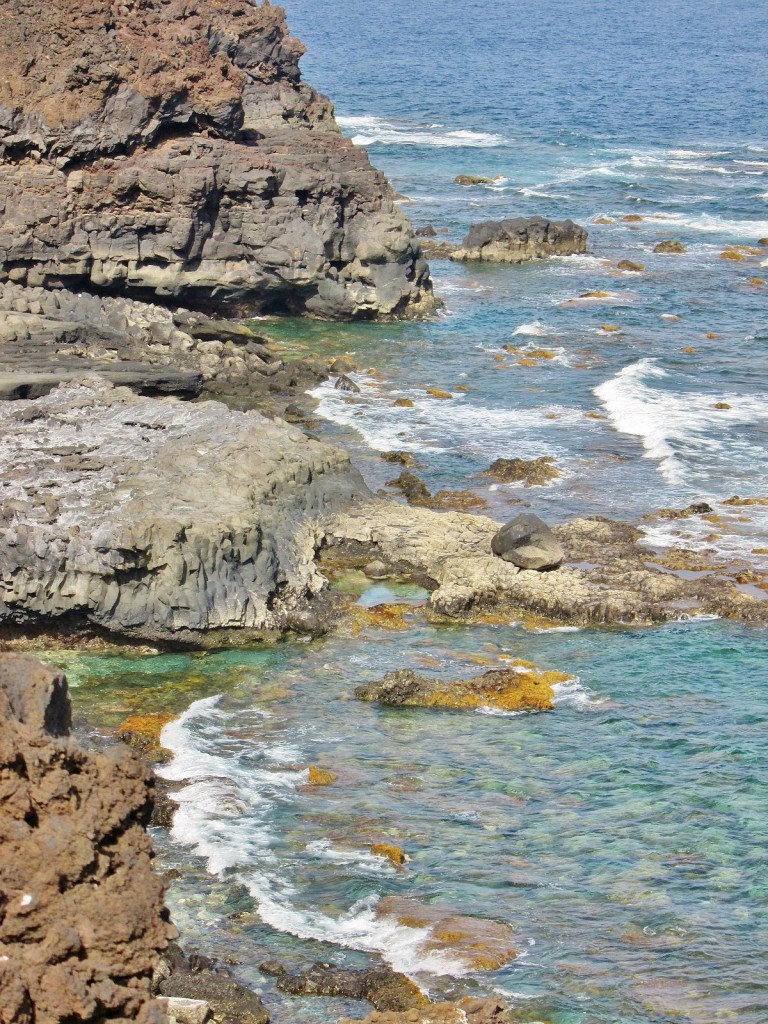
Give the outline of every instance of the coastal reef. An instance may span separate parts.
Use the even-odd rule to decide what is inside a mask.
[[[599,518],[574,520],[553,530],[554,569],[521,568],[493,552],[499,523],[484,516],[414,507],[374,498],[344,451],[311,438],[280,419],[269,420],[256,411],[237,412],[214,400],[195,403],[140,395],[93,375],[61,386],[39,399],[0,403],[0,628],[4,635],[103,633],[136,641],[198,647],[239,643],[287,631],[321,634],[343,613],[327,579],[340,562],[359,569],[376,562],[378,576],[411,576],[430,590],[428,614],[454,620],[491,613],[507,616],[526,611],[574,624],[622,621],[658,621],[705,613],[762,621],[768,606],[720,569],[692,579],[664,565],[642,543],[643,531]],[[405,629],[400,613],[393,624]]]
[[[277,313],[332,318],[408,317],[429,313],[435,305],[427,266],[387,179],[371,166],[366,154],[341,136],[330,101],[301,81],[299,62],[304,47],[289,35],[282,8],[247,0],[235,4],[180,0],[86,0],[73,5],[62,0],[11,0],[3,5],[0,62],[0,279],[32,288],[61,289],[226,310],[229,314]]]
[[[114,1021],[165,1024],[166,1016],[151,996],[151,977],[160,954],[175,934],[163,905],[163,883],[153,870],[150,840],[145,831],[152,810],[153,786],[148,769],[124,746],[116,746],[97,753],[86,751],[70,737],[71,709],[66,677],[30,658],[4,654],[0,658],[0,984],[0,1020],[9,1024]]]

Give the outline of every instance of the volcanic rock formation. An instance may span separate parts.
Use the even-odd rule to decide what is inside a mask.
[[[161,952],[176,934],[163,907],[163,884],[152,868],[150,841],[145,831],[152,805],[152,786],[147,768],[122,745],[97,754],[85,751],[70,738],[71,708],[64,676],[30,658],[2,654],[0,658],[0,1021],[16,1024],[111,1021],[162,1024],[167,1018],[150,995],[151,974]]]
[[[587,231],[570,220],[556,222],[539,217],[509,219],[497,222],[489,221],[472,226],[461,246],[452,253],[451,259],[461,262],[484,261],[503,263],[521,263],[548,257],[580,254],[586,252]]]
[[[330,102],[299,79],[303,46],[288,35],[283,9],[246,0],[224,4],[210,0],[6,0],[0,14],[0,279],[35,287],[64,288],[178,302],[194,307],[216,303],[228,311],[293,313],[332,318],[414,316],[435,307],[426,264],[384,176],[372,168],[365,153],[340,136]]]
[[[232,412],[217,402],[193,404],[172,399],[143,398],[96,377],[63,386],[38,400],[0,403],[0,623],[31,627],[38,623],[82,623],[130,636],[156,640],[201,640],[204,630],[314,628],[307,608],[326,583],[315,567],[315,520],[347,506],[353,497],[370,494],[344,452],[306,437],[301,431],[255,413]]]

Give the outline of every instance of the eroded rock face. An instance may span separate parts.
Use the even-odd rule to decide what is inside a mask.
[[[409,316],[430,312],[434,305],[428,271],[392,190],[364,153],[340,136],[330,102],[300,80],[301,43],[289,37],[282,8],[245,0],[239,3],[177,0],[85,0],[74,5],[64,0],[10,0],[4,5],[0,52],[0,269],[12,281],[32,286],[100,289],[140,298],[157,297],[196,305],[216,301],[231,310],[289,312],[330,318]]]
[[[404,975],[385,967],[366,970],[354,970],[317,963],[293,976],[282,972],[276,985],[279,991],[293,995],[311,995],[340,997],[369,1000],[376,1010],[401,1012],[428,1005],[429,1001],[421,992],[417,985]]]
[[[122,745],[101,753],[86,752],[70,738],[71,709],[65,676],[28,657],[0,655],[0,1020],[6,1022],[54,1024],[58,1022],[139,1021],[143,1024],[164,1024],[165,1016],[150,995],[151,974],[160,953],[175,934],[163,906],[163,885],[152,869],[151,848],[145,829],[151,811],[153,787],[147,769]]]
[[[309,606],[326,583],[314,565],[316,523],[368,491],[344,452],[308,438],[298,430],[254,412],[237,413],[214,401],[194,405],[172,399],[142,398],[124,388],[114,388],[98,377],[63,386],[38,400],[0,403],[0,592],[0,623],[28,626],[76,620],[124,635],[161,641],[202,642],[202,631],[315,628]]]
[[[472,227],[460,247],[452,253],[451,259],[461,262],[476,261],[486,261],[502,263],[518,263],[558,255],[573,255],[586,252],[587,231],[570,220],[555,222],[540,217],[510,219],[497,222],[485,222]]]

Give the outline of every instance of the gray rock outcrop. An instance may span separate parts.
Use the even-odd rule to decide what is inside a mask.
[[[152,867],[151,844],[145,830],[151,812],[153,787],[148,769],[122,745],[97,753],[86,751],[70,738],[71,708],[65,676],[31,658],[0,654],[0,984],[0,1020],[7,1024],[59,1024],[64,1021],[86,1024],[105,1021],[165,1024],[165,1014],[151,996],[151,976],[161,952],[175,935],[163,905],[163,883]]]
[[[262,410],[281,411],[297,390],[304,391],[328,375],[318,361],[299,360],[283,361],[268,339],[235,322],[218,320],[185,310],[171,311],[161,305],[77,292],[26,287],[8,282],[0,285],[0,399],[35,398],[45,394],[58,384],[79,378],[85,373],[96,373],[115,384],[123,384],[145,394],[177,394],[189,397],[202,391],[215,394],[236,395]]]
[[[41,399],[0,404],[0,624],[22,625],[82,623],[127,636],[160,641],[203,642],[203,631],[315,629],[311,605],[326,583],[314,565],[316,526],[356,497],[369,493],[344,452],[306,437],[298,430],[254,412],[237,413],[216,402],[191,404],[173,399],[142,398],[124,388],[114,388],[99,377],[60,387]]]
[[[494,554],[522,569],[533,570],[542,570],[555,568],[563,562],[565,554],[557,538],[549,527],[538,517],[531,513],[522,513],[511,520],[496,533],[491,542],[491,547]]]
[[[215,302],[230,312],[278,312],[333,318],[408,317],[430,312],[435,306],[426,263],[383,175],[371,167],[366,153],[341,136],[329,101],[300,80],[302,45],[288,35],[283,9],[266,3],[171,0],[85,0],[9,0],[4,4],[0,59],[0,278],[33,287],[92,290],[199,306]]]
[[[570,220],[556,222],[540,217],[532,217],[483,222],[471,227],[460,247],[453,251],[450,258],[459,262],[482,261],[502,263],[521,263],[552,256],[576,255],[585,252],[588,234],[586,230]]]

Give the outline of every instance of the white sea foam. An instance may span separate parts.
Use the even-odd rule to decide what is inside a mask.
[[[721,234],[741,239],[768,233],[768,220],[733,220],[709,214],[700,214],[691,216],[679,214],[658,214],[644,214],[645,221],[650,223],[660,222],[667,226],[677,226],[690,229],[704,233]]]
[[[395,874],[396,870],[392,864],[384,858],[363,850],[347,849],[334,847],[328,839],[323,839],[308,843],[305,849],[307,853],[318,859],[345,866],[362,869],[365,874],[390,875]]]
[[[520,187],[517,191],[524,196],[531,198],[539,198],[555,200],[568,200],[570,197],[564,194],[552,193],[543,191],[543,186],[536,186],[534,187]]]
[[[713,394],[680,393],[651,386],[653,381],[666,381],[670,375],[652,359],[644,358],[626,367],[612,378],[594,389],[594,393],[603,403],[616,431],[641,438],[646,457],[659,461],[659,470],[668,482],[678,484],[685,482],[686,455],[703,454],[721,455],[724,449],[723,428],[729,425],[756,423],[767,416],[768,408],[757,398],[733,394],[723,395],[721,399],[731,407],[713,412]]]
[[[173,753],[173,760],[157,770],[163,778],[185,784],[174,796],[179,805],[171,832],[174,840],[205,859],[209,873],[237,878],[249,889],[263,922],[280,931],[379,954],[396,970],[413,975],[464,975],[469,969],[460,958],[428,949],[430,928],[410,928],[390,917],[376,915],[377,895],[354,904],[347,913],[334,917],[311,908],[299,909],[299,892],[291,880],[292,860],[278,859],[272,848],[280,841],[274,830],[273,813],[276,801],[291,800],[297,786],[306,783],[306,771],[265,771],[254,767],[253,753],[283,757],[297,752],[286,745],[270,742],[254,751],[247,748],[239,755],[234,754],[228,741],[231,719],[219,709],[220,695],[195,702],[184,715],[164,728],[160,740]],[[346,852],[332,849],[329,843],[321,841],[309,844],[298,856],[300,863],[306,856],[336,861],[370,874],[387,875],[392,870],[386,861],[361,851]],[[253,716],[264,717],[258,709],[252,709]]]
[[[561,683],[553,684],[554,698],[555,705],[569,705],[581,709],[602,707],[608,702],[604,699],[598,697],[590,689],[583,685],[580,678],[576,676]]]
[[[366,389],[352,401],[327,381],[309,393],[318,400],[317,414],[330,421],[355,430],[372,449],[382,451],[398,449],[414,452],[436,452],[449,448],[458,453],[496,457],[508,454],[513,437],[515,452],[526,459],[550,454],[561,460],[566,454],[542,436],[550,430],[584,423],[582,412],[578,409],[551,405],[528,409],[505,408],[497,409],[473,405],[464,394],[456,394],[451,401],[433,399],[422,390],[404,389],[390,392]],[[414,403],[412,408],[393,407],[394,396],[409,398]],[[365,379],[358,375],[355,380],[362,383]],[[548,418],[554,412],[557,419]]]
[[[393,969],[413,977],[428,975],[460,977],[470,972],[467,965],[457,957],[425,948],[431,936],[430,928],[415,928],[404,925],[392,917],[376,915],[375,907],[379,897],[374,897],[358,902],[345,914],[337,918],[315,911],[301,912],[288,900],[282,899],[265,890],[259,878],[246,879],[246,884],[257,904],[260,916],[265,923],[278,930],[290,933],[304,939],[314,939],[381,955]]]
[[[391,121],[373,116],[351,117],[337,117],[338,124],[351,136],[354,143],[362,146],[378,144],[385,145],[403,145],[448,148],[492,148],[505,144],[506,140],[498,134],[460,129],[449,129],[440,124],[424,125],[416,125],[405,122]]]
[[[556,329],[548,326],[540,321],[537,320],[530,323],[524,323],[520,325],[512,332],[512,336],[516,336],[520,335],[527,336],[544,337],[556,335],[559,333]]]

